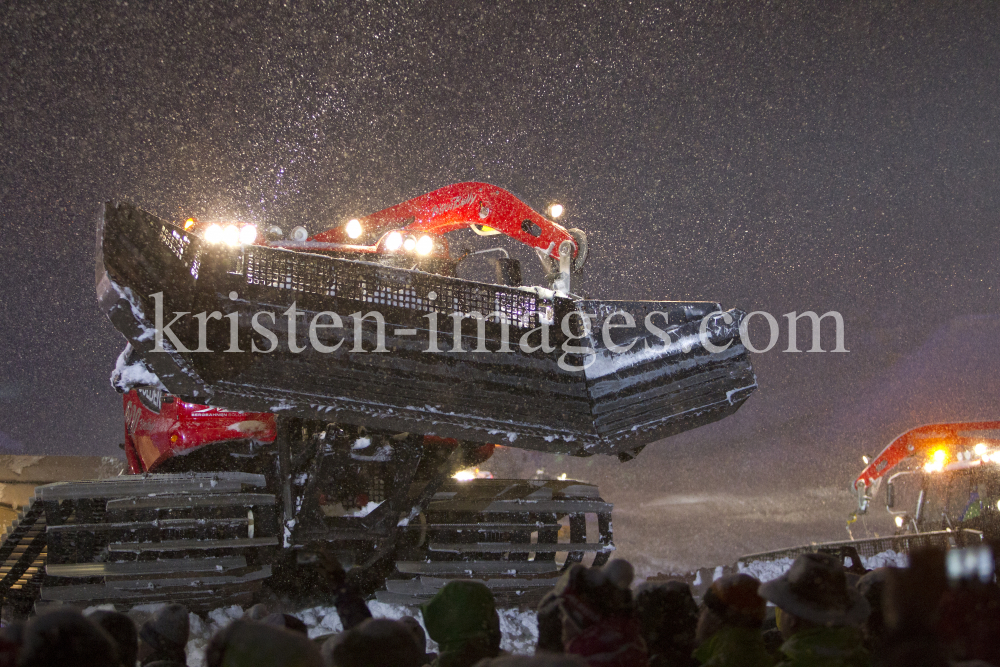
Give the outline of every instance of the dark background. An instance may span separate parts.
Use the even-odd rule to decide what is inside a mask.
[[[711,299],[749,311],[840,311],[846,320],[848,354],[783,354],[786,341],[754,359],[761,387],[735,417],[650,447],[632,464],[604,458],[573,461],[507,450],[493,462],[499,472],[567,472],[599,482],[616,505],[617,538],[624,554],[661,570],[811,538],[840,537],[861,453],[876,453],[897,433],[930,421],[998,417],[996,274],[1000,124],[1000,4],[899,2],[823,3],[821,10],[794,3],[270,3],[28,3],[14,0],[0,6],[0,451],[35,454],[117,454],[122,430],[121,402],[106,380],[123,343],[95,306],[93,231],[100,201],[125,198],[168,219],[230,215],[255,222],[322,229],[453,182],[482,179],[512,190],[539,211],[555,200],[567,206],[566,223],[589,232],[592,255],[578,289],[598,298]]]

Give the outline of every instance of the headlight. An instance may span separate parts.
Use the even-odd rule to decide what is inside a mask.
[[[209,225],[205,232],[205,237],[208,242],[213,244],[221,242],[224,236],[223,229],[217,224],[214,223]]]
[[[897,515],[894,520],[897,527],[897,528],[901,528],[903,526],[904,520],[902,516]]]
[[[350,239],[357,239],[362,235],[363,229],[359,219],[350,219],[346,225],[345,230]]]
[[[423,235],[416,243],[416,252],[421,255],[429,255],[433,249],[434,243],[432,238],[427,235]]]
[[[240,239],[240,230],[234,225],[231,224],[226,226],[223,232],[223,239],[226,244],[230,246],[238,246]]]
[[[257,230],[255,226],[251,224],[247,224],[240,230],[239,239],[240,243],[246,245],[253,244],[257,236]]]
[[[393,231],[386,237],[385,246],[386,249],[392,252],[396,251],[403,245],[403,239],[401,233],[398,231]]]
[[[550,205],[550,214],[553,219],[557,219],[562,215],[564,211],[564,207],[557,203]]]
[[[413,236],[408,236],[405,240],[403,244],[403,248],[408,252],[412,252],[416,246],[416,241]]]

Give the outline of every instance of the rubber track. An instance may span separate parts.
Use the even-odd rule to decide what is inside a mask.
[[[414,605],[426,602],[451,579],[479,580],[491,588],[498,604],[514,606],[534,605],[556,582],[566,568],[593,553],[593,566],[605,563],[613,550],[611,518],[612,505],[599,498],[597,487],[573,481],[495,480],[474,480],[467,482],[449,481],[440,488],[424,514],[425,522],[406,527],[411,533],[417,532],[423,537],[421,558],[407,559],[404,552],[397,561],[397,574],[386,581],[386,590],[375,594],[380,602]],[[596,519],[596,541],[588,542],[587,514]],[[564,535],[568,523],[569,535]]]
[[[0,548],[0,576],[0,604],[4,607],[12,607],[20,613],[26,613],[39,595],[40,583],[44,573],[44,565],[46,556],[45,531],[45,519],[41,505],[32,497],[28,505],[24,506],[12,524],[6,528]]]
[[[65,482],[38,487],[36,494],[5,533],[0,549],[0,604],[21,615],[53,603],[81,606],[110,603],[120,608],[166,601],[180,601],[196,612],[234,604],[247,605],[270,573],[268,550],[278,546],[274,496],[251,492],[264,485],[264,477],[237,473],[151,475],[99,481]],[[249,511],[254,512],[254,536],[250,537]]]

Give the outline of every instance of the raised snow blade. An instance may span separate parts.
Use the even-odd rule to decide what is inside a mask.
[[[742,311],[721,312],[718,303],[601,301],[564,298],[547,290],[498,286],[350,259],[258,246],[213,245],[133,206],[108,203],[98,227],[97,292],[102,309],[168,391],[198,403],[486,442],[578,455],[605,453],[629,457],[650,442],[718,420],[734,412],[757,386],[747,352],[738,339]],[[455,313],[501,313],[509,322],[507,348],[498,315],[482,325],[472,318],[461,319],[459,340],[454,337]],[[606,319],[619,326],[628,322],[620,310],[632,317],[635,327],[603,328]],[[378,317],[384,320],[384,347],[378,347]],[[593,322],[588,332],[581,327],[585,315]],[[156,336],[158,302],[162,336]],[[704,341],[725,351],[709,352]]]

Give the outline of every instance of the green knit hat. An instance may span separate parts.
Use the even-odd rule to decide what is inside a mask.
[[[425,626],[430,637],[440,645],[447,645],[477,637],[487,637],[496,632],[497,619],[494,596],[484,583],[472,581],[451,581],[438,591],[432,599],[421,607]]]

